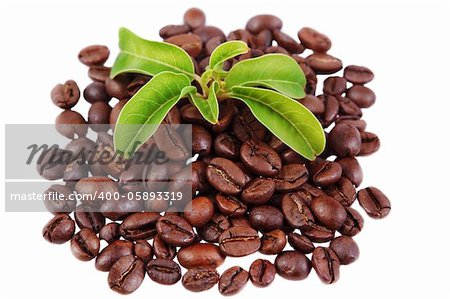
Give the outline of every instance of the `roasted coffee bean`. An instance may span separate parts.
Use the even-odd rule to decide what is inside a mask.
[[[315,96],[307,94],[304,98],[299,101],[302,104],[314,114],[319,115],[325,112],[325,103]]]
[[[234,102],[231,100],[225,100],[219,104],[219,116],[218,123],[212,126],[212,129],[214,133],[219,133],[224,131],[228,129],[232,122],[234,118],[234,116],[236,112],[236,108]]]
[[[120,232],[121,236],[128,240],[149,239],[153,237],[156,233],[156,223],[160,217],[159,213],[153,212],[140,212],[134,213],[125,218],[120,227]]]
[[[114,221],[118,220],[122,220],[132,213],[142,211],[142,201],[135,199],[134,195],[124,194],[116,200],[109,200],[103,203],[102,204],[99,209],[102,215],[109,219]],[[130,200],[127,198],[133,198]]]
[[[105,127],[105,124],[109,124],[110,120],[110,114],[112,110],[112,109],[107,103],[103,102],[94,102],[91,106],[88,113],[88,122],[93,130],[97,132],[101,131],[105,131],[109,130],[109,125]]]
[[[312,265],[321,281],[326,284],[331,284],[335,282],[339,279],[339,273],[340,263],[338,258],[334,251],[329,248],[318,247],[313,251],[312,260]]]
[[[44,239],[51,243],[57,244],[61,244],[66,242],[70,240],[74,234],[75,228],[75,223],[68,214],[58,214],[47,223],[44,227],[42,233]]]
[[[363,228],[364,224],[364,220],[360,213],[354,209],[350,207],[346,207],[347,215],[347,217],[339,231],[342,235],[344,235],[352,237],[358,234]]]
[[[254,228],[264,232],[271,231],[277,229],[281,227],[283,223],[283,215],[281,211],[274,207],[269,205],[262,205],[253,208],[249,214],[249,218]]]
[[[361,167],[357,159],[353,157],[343,157],[345,158],[338,159],[335,161],[341,165],[342,171],[342,176],[346,178],[351,181],[354,186],[359,187],[363,180],[363,172]]]
[[[116,240],[120,239],[120,234],[119,227],[120,229],[120,224],[115,222],[112,222],[105,225],[100,229],[99,233],[99,237],[101,240],[105,240],[107,243],[111,243]]]
[[[300,40],[303,46],[316,52],[326,52],[330,49],[332,44],[330,39],[325,35],[311,28],[306,27],[301,29],[298,33],[298,37]]]
[[[328,186],[324,190],[328,195],[332,197],[339,202],[344,206],[351,206],[356,199],[356,191],[352,183],[348,178],[342,177],[338,182],[332,185]]]
[[[153,255],[153,247],[145,240],[137,240],[135,246],[135,253],[136,257],[143,261],[145,263],[149,262],[152,259]]]
[[[240,40],[248,44],[251,37],[251,33],[248,31],[243,29],[239,29],[229,33],[229,34],[227,37],[227,41],[236,40]]]
[[[198,154],[201,156],[207,155],[211,153],[212,143],[212,137],[210,133],[203,127],[198,125],[192,125],[192,154]]]
[[[225,256],[217,245],[206,243],[195,243],[180,250],[177,255],[177,258],[180,264],[185,268],[189,269],[200,266],[216,268],[223,264],[225,260]]]
[[[171,108],[165,118],[165,122],[171,125],[175,127],[173,128],[178,128],[178,126],[181,122],[181,117],[179,109],[177,106],[175,106]]]
[[[153,259],[146,265],[147,273],[152,280],[160,284],[167,285],[171,285],[177,283],[181,278],[181,269],[179,265],[175,262],[171,260],[163,259]]]
[[[108,79],[110,75],[111,69],[110,67],[100,66],[91,66],[88,71],[88,75],[90,79],[94,81],[103,82],[103,83]]]
[[[360,152],[361,146],[361,136],[359,131],[354,127],[350,125],[346,124],[337,124],[331,131],[328,136],[328,141],[331,147],[338,157],[355,156]]]
[[[284,278],[290,280],[302,280],[306,278],[309,274],[311,270],[311,261],[303,254],[299,252],[293,251],[285,251],[279,254],[278,254],[275,260],[275,266],[278,274]]]
[[[241,196],[241,200],[246,203],[249,204],[257,205],[266,203],[271,198],[275,191],[275,181],[267,178],[256,178],[247,184],[244,189]]]
[[[108,103],[112,97],[107,93],[106,88],[104,83],[100,82],[93,82],[90,84],[84,89],[83,94],[84,99],[90,103],[93,103],[99,101]]]
[[[335,232],[334,231],[313,222],[309,222],[307,226],[302,226],[301,231],[301,233],[313,242],[316,243],[324,243],[329,241],[333,239],[334,237]]]
[[[115,98],[120,100],[124,99],[128,96],[128,92],[127,87],[130,81],[130,77],[126,74],[118,74],[114,79],[110,78],[108,78],[105,82],[105,89],[108,95]]]
[[[197,35],[188,33],[185,34],[175,35],[168,38],[164,40],[165,42],[173,44],[178,46],[185,50],[189,55],[195,58],[196,57],[201,53],[202,49],[202,42],[201,38]]]
[[[107,177],[100,177],[94,176],[84,178],[78,181],[74,188],[77,193],[84,195],[85,199],[84,204],[94,206],[98,206],[102,203],[102,199],[106,197],[111,195],[112,199],[115,194],[119,192],[118,187],[116,182],[111,179]]]
[[[357,195],[359,203],[369,216],[375,219],[380,219],[386,217],[389,213],[391,209],[391,204],[389,200],[385,194],[375,187],[369,187],[359,190]]]
[[[169,178],[168,166],[165,164],[152,163],[145,166],[143,172],[143,185],[147,191],[151,191],[156,189],[165,188],[165,183]]]
[[[185,25],[169,25],[162,27],[159,31],[159,35],[164,39],[166,39],[170,37],[182,34],[184,34],[188,33],[190,29],[189,26]]]
[[[203,192],[205,192],[210,191],[211,187],[206,177],[206,170],[208,166],[208,163],[200,161],[194,161],[191,165],[192,175],[193,177],[197,177],[198,181],[198,191]]]
[[[345,208],[336,200],[334,198],[327,196],[322,196],[312,200],[310,207],[310,209],[314,215],[316,220],[317,220],[323,225],[327,228],[331,230],[335,230],[341,227],[346,219],[347,215]]]
[[[153,248],[155,257],[161,259],[171,259],[171,260],[175,258],[177,251],[176,247],[169,245],[164,242],[160,236],[156,235],[153,240]]]
[[[261,141],[254,139],[250,139],[243,143],[240,149],[240,156],[245,165],[254,173],[258,175],[267,176],[274,176],[278,173],[281,168],[282,164],[280,156],[269,146]]]
[[[352,263],[359,258],[359,248],[357,244],[351,237],[345,236],[340,236],[330,241],[330,248],[335,252],[339,259],[341,265],[347,265]]]
[[[78,259],[82,261],[87,261],[91,260],[96,257],[99,252],[100,246],[100,241],[96,235],[94,231],[88,228],[83,228],[76,234],[72,237],[71,242],[71,250],[74,256]]]
[[[250,139],[255,138],[261,140],[263,140],[266,133],[266,129],[253,115],[248,109],[244,109],[237,114],[233,119],[232,128],[235,135],[242,143]]]
[[[283,143],[280,139],[273,135],[271,135],[270,140],[268,143],[268,145],[274,149],[277,153],[279,153],[286,149],[287,146]]]
[[[199,36],[200,37],[203,44],[206,44],[208,40],[218,36],[221,37],[222,41],[225,41],[225,36],[222,30],[214,26],[199,26],[199,27],[195,29],[192,33]]]
[[[233,266],[222,273],[219,280],[218,287],[220,293],[227,296],[236,294],[240,292],[245,286],[249,278],[249,273],[245,270],[238,266]]]
[[[91,206],[86,204],[78,205],[74,212],[75,220],[79,228],[88,228],[92,229],[97,234],[104,225],[106,221],[104,216],[99,212],[91,212],[96,209]]]
[[[185,13],[183,18],[185,25],[189,26],[191,29],[195,29],[204,25],[206,21],[206,17],[203,11],[197,8],[189,8]]]
[[[297,195],[308,207],[311,203],[312,199],[319,197],[326,194],[322,190],[315,187],[306,183],[301,186],[301,187],[298,191],[294,192],[296,197]]]
[[[252,227],[250,220],[246,217],[241,217],[237,218],[230,218],[231,227],[232,226],[239,226]]]
[[[306,58],[306,61],[315,72],[317,74],[332,74],[342,69],[342,61],[339,59],[335,57],[328,54],[322,53],[313,53]]]
[[[95,142],[85,137],[83,137],[72,140],[66,145],[65,150],[73,152],[73,156],[88,156],[91,152],[95,150]]]
[[[323,160],[317,159],[309,164],[309,172],[314,183],[318,186],[322,187],[336,183],[340,178],[342,174],[342,168],[339,163]]]
[[[265,54],[278,53],[282,54],[289,55],[289,52],[285,49],[279,46],[269,46],[271,47],[267,47],[264,51]],[[302,49],[301,45],[297,45],[299,46],[299,50],[298,50],[299,52],[301,48]]]
[[[338,96],[339,108],[339,114],[342,115],[350,115],[360,117],[362,116],[362,112],[358,105],[350,99],[346,97],[344,97]]]
[[[256,35],[251,38],[250,40],[251,48],[263,51],[272,44],[273,38],[272,33],[268,30],[263,30]]]
[[[235,160],[239,157],[240,149],[240,142],[232,135],[228,133],[219,133],[214,140],[214,151],[218,156],[233,160]]]
[[[364,86],[358,85],[354,85],[346,91],[346,96],[354,102],[361,108],[369,108],[375,103],[376,97],[375,93],[370,89]]]
[[[156,224],[156,228],[159,235],[165,243],[174,246],[186,246],[190,244],[194,241],[195,235],[192,226],[183,218],[179,216],[171,215],[167,215],[159,218]]]
[[[263,14],[259,15],[257,15],[249,19],[246,25],[246,30],[254,34],[256,34],[264,30],[270,30],[272,31],[281,29],[283,24],[281,20],[277,17],[273,15]]]
[[[163,151],[168,159],[175,161],[181,161],[187,159],[190,154],[182,138],[178,132],[171,126],[167,125],[163,125],[158,128],[153,136],[154,139],[159,150]]]
[[[56,184],[51,186],[44,192],[44,196],[47,196],[45,200],[43,201],[45,206],[48,211],[54,214],[65,213],[69,213],[73,212],[75,208],[77,203],[75,199],[70,196],[74,192],[66,186]]]
[[[216,36],[208,41],[205,45],[205,51],[207,56],[210,56],[213,52],[223,41],[221,36]]]
[[[297,193],[287,193],[282,197],[281,204],[281,209],[283,213],[284,217],[288,224],[295,228],[300,228],[308,225],[309,221],[314,221],[314,217],[312,213],[308,207],[302,199]]]
[[[125,169],[119,176],[119,187],[122,191],[127,192],[134,192],[143,191],[144,189],[143,180],[144,182],[143,173],[145,164],[132,164],[129,168]]]
[[[52,89],[51,94],[51,98],[54,104],[59,107],[63,109],[69,109],[75,106],[78,102],[80,95],[80,91],[75,81],[71,80],[67,80],[64,84],[58,84]]]
[[[307,160],[299,154],[290,148],[288,148],[280,153],[280,156],[282,160],[283,164],[304,164]]]
[[[56,117],[55,122],[55,127],[58,132],[62,135],[70,139],[75,139],[75,136],[80,137],[85,137],[87,132],[88,127],[86,126],[86,122],[82,115],[75,111],[69,110],[65,110]]]
[[[223,215],[228,216],[235,218],[243,216],[247,211],[247,205],[242,202],[234,196],[218,193],[215,197],[215,202],[218,209]]]
[[[246,178],[244,173],[239,166],[230,160],[223,158],[213,158],[210,163],[206,170],[206,176],[209,183],[219,191],[226,194],[235,195],[241,192],[246,183]]]
[[[73,161],[68,164],[64,171],[63,177],[63,181],[68,185],[73,186],[80,180],[88,176],[89,169],[89,165],[84,163],[81,158]]]
[[[263,234],[261,238],[261,246],[259,250],[261,253],[265,254],[269,254],[271,255],[280,253],[284,248],[286,245],[286,235],[281,229],[277,229]]]
[[[106,62],[108,58],[110,53],[109,49],[105,46],[99,45],[94,45],[83,48],[78,55],[78,59],[84,64],[88,66],[93,66],[102,65]]]
[[[309,176],[307,170],[305,166],[301,164],[287,164],[282,167],[278,174],[275,178],[275,183],[276,183],[275,187],[276,191],[281,192],[289,192],[294,191],[300,189],[303,184],[307,181]]]
[[[192,226],[196,227],[200,227],[205,225],[212,219],[214,212],[214,206],[210,199],[201,195],[200,197],[196,197],[192,199],[192,201],[187,204],[184,210],[183,216]]]
[[[215,268],[207,267],[198,267],[189,269],[183,276],[182,279],[182,285],[188,290],[194,292],[200,292],[205,291],[211,289],[214,285],[218,283],[220,276]]]
[[[346,83],[347,83],[346,79],[341,77],[335,76],[331,76],[326,79],[323,84],[323,92],[326,94],[337,95],[341,95],[346,89]]]
[[[273,33],[273,37],[277,44],[285,49],[291,53],[298,54],[298,53],[302,53],[304,49],[300,44],[291,37],[288,35],[278,30],[274,30]]]
[[[114,263],[122,257],[125,256],[134,254],[134,244],[130,241],[118,240],[113,242],[104,248],[97,256],[95,262],[95,266],[97,270],[106,272],[110,270]]]
[[[143,86],[150,80],[150,77],[148,76],[142,75],[138,75],[129,83],[127,87],[128,95],[130,98]]]
[[[348,124],[355,127],[356,128],[361,132],[365,131],[367,124],[365,121],[358,116],[354,115],[342,115],[338,117],[335,122],[337,124]]]
[[[218,214],[214,214],[213,218],[206,225],[202,227],[197,230],[202,239],[208,242],[218,242],[221,234],[231,226],[230,222],[224,215]]]
[[[288,234],[288,241],[292,248],[304,254],[308,254],[312,252],[315,248],[314,244],[306,237],[297,233],[293,232]]]
[[[321,122],[324,127],[328,127],[330,125],[336,120],[339,110],[339,103],[336,97],[329,95],[325,95],[324,97],[324,101],[325,109],[323,113],[321,118]]]
[[[108,275],[108,283],[110,288],[120,294],[129,294],[135,291],[141,284],[144,279],[145,273],[145,266],[143,261],[136,257],[132,255],[128,255],[120,258],[111,268]]]
[[[255,252],[259,249],[260,245],[260,239],[258,235],[257,231],[252,228],[240,226],[242,227],[236,226],[237,227],[232,227],[224,231],[221,235],[219,241],[222,252],[229,256],[237,257],[244,256],[248,255]]]
[[[373,72],[368,68],[363,66],[352,65],[348,65],[344,70],[344,77],[350,82],[354,84],[365,84],[373,80],[374,76]]]
[[[251,281],[255,286],[260,287],[265,287],[271,284],[275,278],[276,272],[276,268],[274,264],[267,260],[263,259],[256,259],[251,265],[249,271],[249,277]]]
[[[379,150],[380,146],[380,141],[377,135],[373,133],[369,132],[362,132],[360,133],[361,137],[361,148],[358,154],[359,156],[363,156],[370,155],[374,153]]]

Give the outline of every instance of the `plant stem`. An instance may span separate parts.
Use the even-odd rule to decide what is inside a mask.
[[[201,84],[201,77],[199,75],[195,74],[194,75],[194,80],[200,84]]]

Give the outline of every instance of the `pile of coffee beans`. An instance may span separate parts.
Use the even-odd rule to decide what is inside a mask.
[[[117,212],[90,212],[86,204],[66,203],[59,208],[74,212],[74,221],[69,213],[54,212],[55,216],[44,228],[43,235],[48,242],[59,244],[69,241],[73,255],[81,261],[95,260],[95,269],[109,273],[108,282],[112,290],[128,295],[139,287],[147,273],[150,279],[161,284],[170,285],[180,281],[187,290],[198,292],[217,286],[222,295],[237,294],[250,280],[256,287],[267,287],[277,275],[290,280],[307,279],[312,267],[322,282],[330,284],[338,280],[341,266],[353,263],[359,257],[359,248],[353,238],[363,229],[363,217],[354,206],[355,200],[370,218],[380,219],[388,215],[391,207],[389,199],[377,187],[366,187],[357,191],[363,180],[363,172],[356,157],[369,155],[379,150],[380,142],[376,134],[366,131],[366,123],[362,118],[363,110],[375,104],[375,94],[367,85],[374,77],[372,71],[364,66],[348,65],[341,75],[333,75],[344,67],[341,60],[329,54],[331,39],[309,27],[298,30],[298,41],[282,31],[282,21],[273,15],[258,15],[251,18],[244,29],[238,29],[226,35],[219,28],[207,25],[204,13],[195,7],[185,12],[183,24],[164,26],[159,33],[165,42],[176,44],[188,52],[194,62],[198,75],[204,71],[213,50],[226,40],[242,40],[248,44],[252,51],[226,62],[227,68],[242,60],[270,53],[282,53],[295,59],[307,77],[306,97],[299,101],[313,112],[322,124],[327,136],[327,149],[314,161],[307,161],[284,144],[259,123],[247,108],[237,101],[225,100],[220,102],[220,121],[215,126],[206,122],[196,108],[187,101],[182,101],[170,111],[165,122],[172,124],[192,124],[192,152],[197,155],[188,174],[183,166],[172,166],[166,175],[176,178],[191,176],[194,198],[183,214],[175,211],[163,202],[153,202],[151,212],[129,212],[129,203],[118,202]],[[94,45],[81,50],[78,59],[89,67],[88,74],[93,81],[81,92],[73,80],[55,86],[51,93],[53,103],[64,110],[56,119],[58,131],[72,140],[65,149],[74,151],[100,146],[113,152],[111,132],[123,106],[151,77],[137,74],[122,74],[113,79],[109,78],[110,68],[104,65],[110,55],[107,46]],[[47,192],[53,191],[66,196],[71,193],[91,193],[100,189],[126,193],[138,190],[151,190],[151,179],[161,175],[155,168],[133,167],[125,171],[119,165],[76,164],[65,167],[47,167],[44,162],[38,168],[41,174],[48,179],[64,179],[65,185],[53,185]],[[246,256],[258,251],[268,259],[256,259],[247,270],[235,265],[220,274],[217,270],[228,256],[237,257]],[[72,109],[81,96],[91,104],[87,118]],[[86,130],[76,129],[78,124],[87,124],[99,134],[96,142],[86,138]],[[316,90],[319,78],[324,81],[322,92]],[[112,108],[109,103],[113,98],[119,101]],[[106,129],[100,124],[110,124]]]

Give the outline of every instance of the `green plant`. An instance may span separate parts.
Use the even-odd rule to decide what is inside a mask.
[[[119,32],[119,46],[121,50],[112,68],[111,77],[127,72],[140,73],[152,76],[152,79],[139,90],[122,109],[115,128],[114,137],[114,144],[116,151],[123,153],[129,158],[142,142],[150,138],[169,111],[181,98],[187,97],[207,121],[213,124],[217,123],[219,114],[219,102],[230,98],[242,101],[247,105],[256,118],[276,136],[295,151],[310,160],[314,160],[325,148],[325,137],[322,127],[313,114],[296,100],[304,97],[305,77],[301,69],[294,59],[284,54],[269,54],[256,58],[244,60],[236,64],[228,71],[223,70],[223,62],[250,51],[243,41],[229,41],[218,46],[210,57],[209,66],[201,76],[195,74],[193,62],[187,53],[179,47],[170,44],[142,39],[127,29],[121,28]],[[195,80],[200,84],[202,92],[198,93],[196,88],[190,84]]]

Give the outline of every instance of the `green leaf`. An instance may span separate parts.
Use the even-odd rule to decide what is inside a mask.
[[[114,136],[114,144],[115,150],[122,153],[128,158],[132,156],[139,146],[152,136],[171,108],[177,103],[180,98],[185,97],[187,93],[192,92],[192,86],[190,86],[190,81],[188,77],[182,74],[178,74],[171,72],[162,72],[155,76],[138,91],[127,103],[122,109],[115,127]]]
[[[126,28],[120,28],[119,33],[119,46],[121,51],[117,57],[111,71],[112,78],[119,74],[128,72],[139,73],[147,75],[154,76],[162,72],[167,71],[184,74],[192,80],[194,76],[194,66],[190,57],[183,49],[171,44],[146,40],[141,38]]]
[[[222,44],[215,48],[210,57],[209,66],[210,69],[214,70],[218,69],[222,69],[224,62],[230,59],[239,55],[247,53],[250,50],[245,42],[239,41],[229,41]]]
[[[249,107],[254,116],[276,136],[292,149],[309,160],[312,160],[324,150],[325,144],[325,137],[324,132],[320,123],[310,111],[298,102],[281,94],[271,90],[251,87],[243,87],[237,86],[232,88],[231,97],[241,100]]]
[[[219,89],[219,82],[214,81],[211,86],[207,100],[201,97],[194,93],[188,94],[194,104],[202,115],[209,123],[216,124],[218,121],[219,111],[219,107],[217,97],[217,93]]]
[[[276,90],[281,93],[293,98],[299,99],[305,96],[304,87],[305,89],[306,79],[304,74],[297,62],[289,56],[282,54],[268,54],[255,58],[241,61],[232,67],[225,81],[226,90],[230,90],[235,86],[254,86],[265,87]]]

